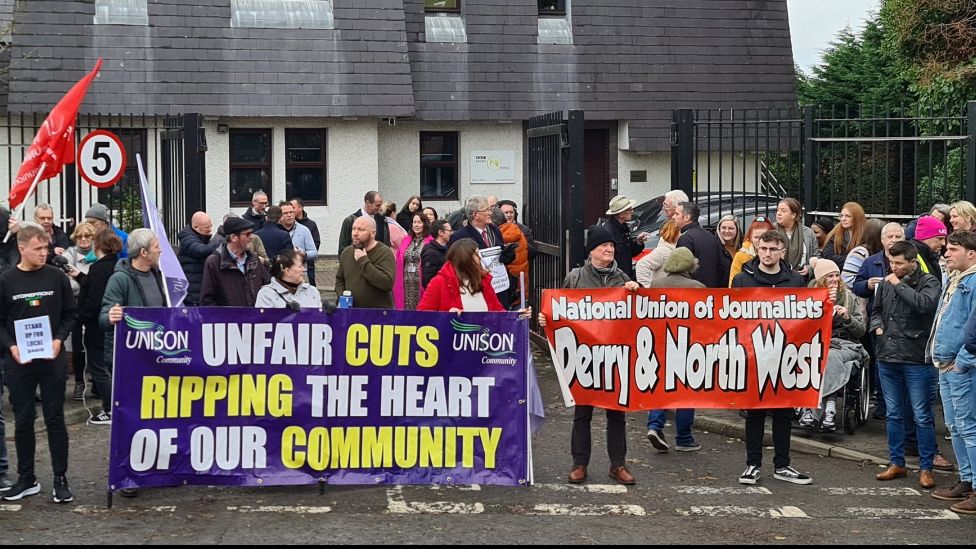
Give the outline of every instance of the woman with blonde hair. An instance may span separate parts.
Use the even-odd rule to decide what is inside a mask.
[[[731,287],[732,281],[742,270],[743,266],[757,256],[756,248],[760,237],[768,231],[776,229],[765,216],[757,216],[750,225],[746,233],[743,245],[735,255],[730,270],[729,287]]]
[[[725,215],[720,220],[714,232],[730,255],[728,256],[733,258],[742,244],[743,236],[741,227],[735,216],[731,215]]]
[[[663,267],[673,252],[680,234],[680,230],[673,220],[668,220],[662,226],[659,233],[660,239],[656,248],[639,260],[635,268],[636,281],[643,287],[649,287],[654,279],[666,276]]]
[[[839,218],[839,222],[827,236],[824,247],[821,251],[821,258],[833,261],[842,270],[849,253],[855,248],[863,244],[866,221],[866,217],[863,207],[854,201],[843,204]]]
[[[965,230],[970,231],[976,228],[976,205],[968,201],[959,201],[952,204],[950,209],[949,220],[953,231]]]

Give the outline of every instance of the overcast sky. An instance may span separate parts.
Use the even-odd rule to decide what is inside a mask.
[[[789,13],[794,59],[807,73],[810,67],[820,62],[821,53],[834,38],[839,31],[848,25],[857,30],[861,29],[869,11],[877,11],[880,0],[787,0]]]

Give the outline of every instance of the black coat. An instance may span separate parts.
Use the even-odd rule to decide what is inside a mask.
[[[68,235],[59,226],[52,226],[53,233],[49,247],[49,252],[47,262],[49,264],[53,264],[53,260],[58,254],[54,253],[56,248],[68,249],[73,245]],[[11,240],[15,240],[13,236]]]
[[[615,259],[617,264],[617,268],[624,272],[630,280],[635,280],[633,261],[633,257],[638,254],[644,249],[644,245],[638,242],[630,236],[630,228],[620,222],[612,216],[607,219],[606,227],[614,238],[615,252]]]
[[[181,230],[178,236],[179,244],[178,259],[189,285],[188,293],[184,302],[188,305],[197,305],[200,301],[200,291],[202,282],[205,260],[217,249],[221,241],[208,235],[201,235],[188,226]]]
[[[470,224],[452,233],[450,245],[464,238],[469,238],[475,241],[480,249],[496,246],[506,247],[506,245],[499,229],[492,224],[486,225],[486,229],[490,234],[490,245],[483,239],[479,230]],[[504,264],[510,263],[515,259],[514,247],[507,250],[503,249],[502,253],[499,257],[499,261]],[[499,293],[497,297],[505,309],[510,309],[510,303],[509,292],[505,291]]]
[[[236,261],[226,249],[225,245],[221,245],[206,261],[201,289],[201,306],[221,306],[254,307],[259,289],[270,282],[271,276],[259,258],[250,251],[246,252],[245,274],[238,269]]]
[[[290,235],[279,223],[267,223],[261,230],[256,232],[254,236],[258,237],[264,245],[268,257],[272,262],[277,257],[282,250],[295,248]]]
[[[421,252],[421,284],[425,289],[429,281],[433,279],[437,274],[446,261],[447,247],[442,245],[435,240],[433,240],[425,244]]]
[[[104,294],[109,280],[115,271],[118,260],[117,254],[108,254],[91,265],[85,279],[85,283],[81,285],[78,303],[79,304],[78,325],[84,325],[90,329],[101,330],[98,324]]]
[[[886,362],[918,364],[926,363],[926,347],[940,300],[941,282],[930,274],[923,273],[919,266],[913,273],[904,279],[900,284],[894,285],[886,281],[882,282],[872,310],[869,330],[874,331],[878,328],[882,328],[882,335],[876,337],[877,360]]]
[[[246,212],[241,215],[242,218],[254,224],[253,230],[256,231],[260,230],[265,224],[266,220],[266,216],[262,215],[257,215],[253,210],[253,208],[248,208]]]
[[[920,260],[919,263],[921,265],[923,260],[927,269],[925,272],[935,277],[941,284],[943,279],[943,275],[939,259],[939,255],[932,251],[925,243],[914,239],[910,241],[916,249]]]
[[[727,288],[731,267],[732,259],[727,250],[715,234],[704,229],[697,221],[681,228],[681,234],[675,246],[689,249],[699,261],[699,268],[692,276],[708,288]]]
[[[744,265],[741,273],[733,279],[731,288],[753,288],[766,287],[801,288],[806,287],[806,282],[802,276],[792,270],[792,266],[784,260],[780,260],[780,269],[778,273],[770,274],[763,271],[759,268],[760,260],[757,256]]]

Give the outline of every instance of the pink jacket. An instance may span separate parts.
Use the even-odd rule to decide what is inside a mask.
[[[397,309],[404,309],[405,303],[404,272],[405,254],[413,239],[408,237],[402,239],[400,244],[396,251],[396,272],[397,276],[395,281],[393,290],[394,296],[394,304]],[[427,236],[423,242],[424,245],[433,240],[433,236]],[[422,285],[420,285],[420,295],[422,299],[424,290]],[[419,271],[420,267],[418,264],[418,281],[420,276]]]

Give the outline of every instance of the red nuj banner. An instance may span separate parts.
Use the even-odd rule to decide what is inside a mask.
[[[567,406],[578,404],[625,411],[671,408],[759,408],[818,407],[821,383],[830,344],[833,308],[826,289],[658,289],[633,292],[622,289],[545,290],[541,307],[548,320],[546,333]]]

